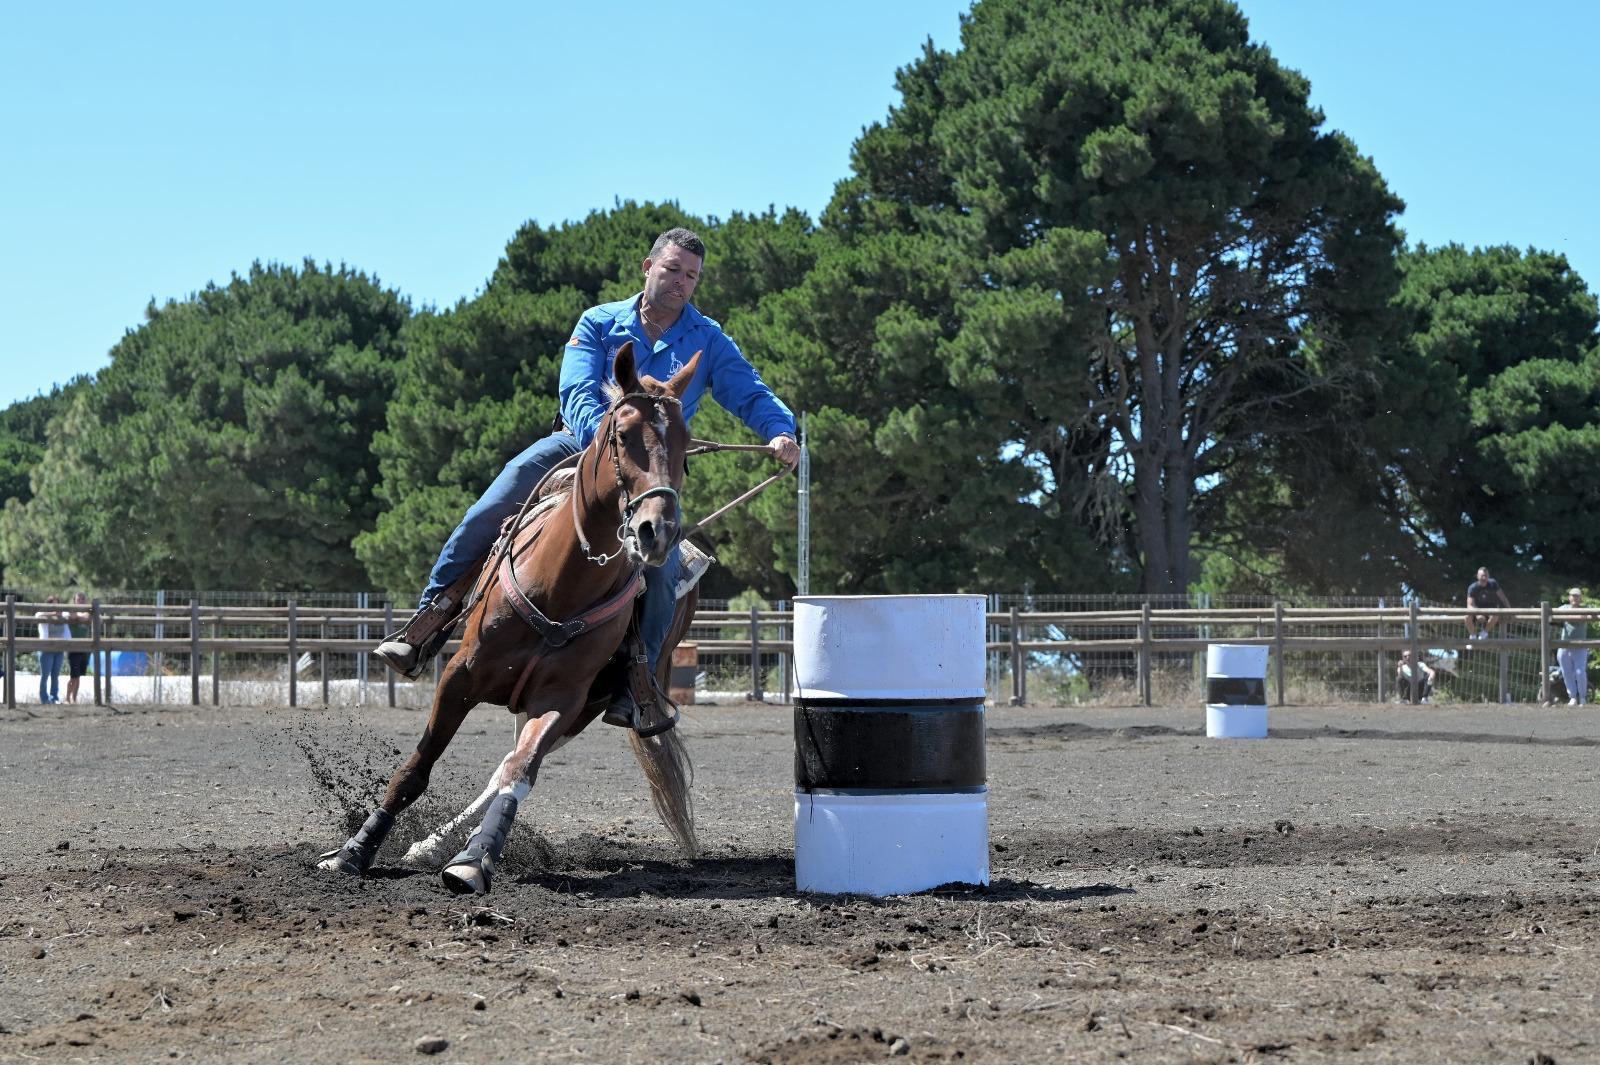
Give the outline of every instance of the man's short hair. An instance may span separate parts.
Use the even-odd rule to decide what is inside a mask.
[[[674,227],[658,236],[652,246],[648,257],[654,261],[670,244],[691,253],[704,260],[706,252],[704,243],[693,231],[682,227]]]

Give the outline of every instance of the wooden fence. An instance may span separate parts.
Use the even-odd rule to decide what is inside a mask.
[[[1535,608],[1394,607],[1290,607],[1279,603],[1270,608],[1093,610],[1060,612],[1003,612],[987,614],[989,652],[1008,660],[1012,705],[1026,704],[1030,655],[1040,653],[1071,656],[1108,654],[1125,656],[1144,706],[1153,704],[1152,662],[1160,653],[1202,653],[1211,642],[1265,645],[1272,649],[1275,701],[1284,704],[1286,656],[1293,652],[1362,652],[1379,655],[1379,691],[1382,698],[1385,653],[1410,650],[1418,661],[1422,651],[1476,648],[1501,652],[1501,699],[1508,698],[1505,656],[1511,651],[1536,651],[1543,665],[1558,647],[1598,648],[1600,640],[1562,642],[1554,636],[1560,621],[1600,619],[1600,610],[1553,612],[1547,602]],[[219,705],[222,654],[283,655],[288,665],[288,705],[300,705],[299,660],[308,653],[320,659],[320,701],[328,703],[328,654],[366,654],[379,634],[394,631],[393,607],[372,609],[337,607],[300,608],[292,599],[283,607],[230,607],[133,604],[87,603],[87,636],[67,639],[21,636],[19,625],[37,625],[36,612],[72,612],[74,605],[22,602],[7,595],[4,608],[4,705],[15,709],[16,656],[29,651],[89,652],[93,657],[93,699],[97,706],[113,700],[110,654],[119,650],[187,658],[191,705],[202,705],[202,665],[209,655],[210,703]],[[695,630],[718,629],[718,637],[694,639],[702,657],[750,656],[750,698],[764,698],[764,655],[792,656],[792,611],[704,610],[696,615]],[[1464,618],[1468,614],[1537,625],[1537,636],[1497,638],[1487,644],[1466,639]],[[1324,635],[1317,631],[1359,625],[1376,627],[1376,636]],[[1126,629],[1128,636],[1073,638],[1074,629]],[[1422,636],[1423,625],[1459,625],[1459,637]],[[1044,627],[1060,632],[1062,639],[1028,639],[1027,631]],[[274,630],[272,635],[225,635],[224,630],[246,627]],[[395,705],[395,674],[384,669],[388,705]],[[110,634],[111,627],[150,630],[151,635]],[[1548,699],[1548,675],[1540,668],[1540,699]],[[1228,635],[1209,634],[1214,627],[1230,630]]]

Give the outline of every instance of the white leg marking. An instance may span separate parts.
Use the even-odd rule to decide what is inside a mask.
[[[482,814],[500,789],[500,776],[511,757],[509,753],[490,775],[487,786],[463,811],[426,838],[414,844],[408,849],[403,858],[406,862],[436,863],[447,858],[445,842],[448,837],[470,821]]]

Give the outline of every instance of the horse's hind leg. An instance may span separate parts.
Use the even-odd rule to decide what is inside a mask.
[[[370,869],[382,844],[392,828],[395,818],[426,791],[432,769],[476,701],[471,694],[471,675],[452,662],[446,669],[437,690],[428,723],[412,755],[394,773],[380,806],[370,814],[360,829],[339,850],[323,856],[317,865],[321,869],[362,876]]]

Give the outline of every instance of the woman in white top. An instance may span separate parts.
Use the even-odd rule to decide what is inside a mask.
[[[39,655],[40,669],[40,704],[50,704],[59,702],[59,676],[64,658],[64,651],[41,651]],[[70,628],[63,613],[59,609],[39,611],[35,615],[38,620],[39,637],[46,640],[71,638]],[[60,601],[55,595],[46,598],[46,604],[56,604]]]

